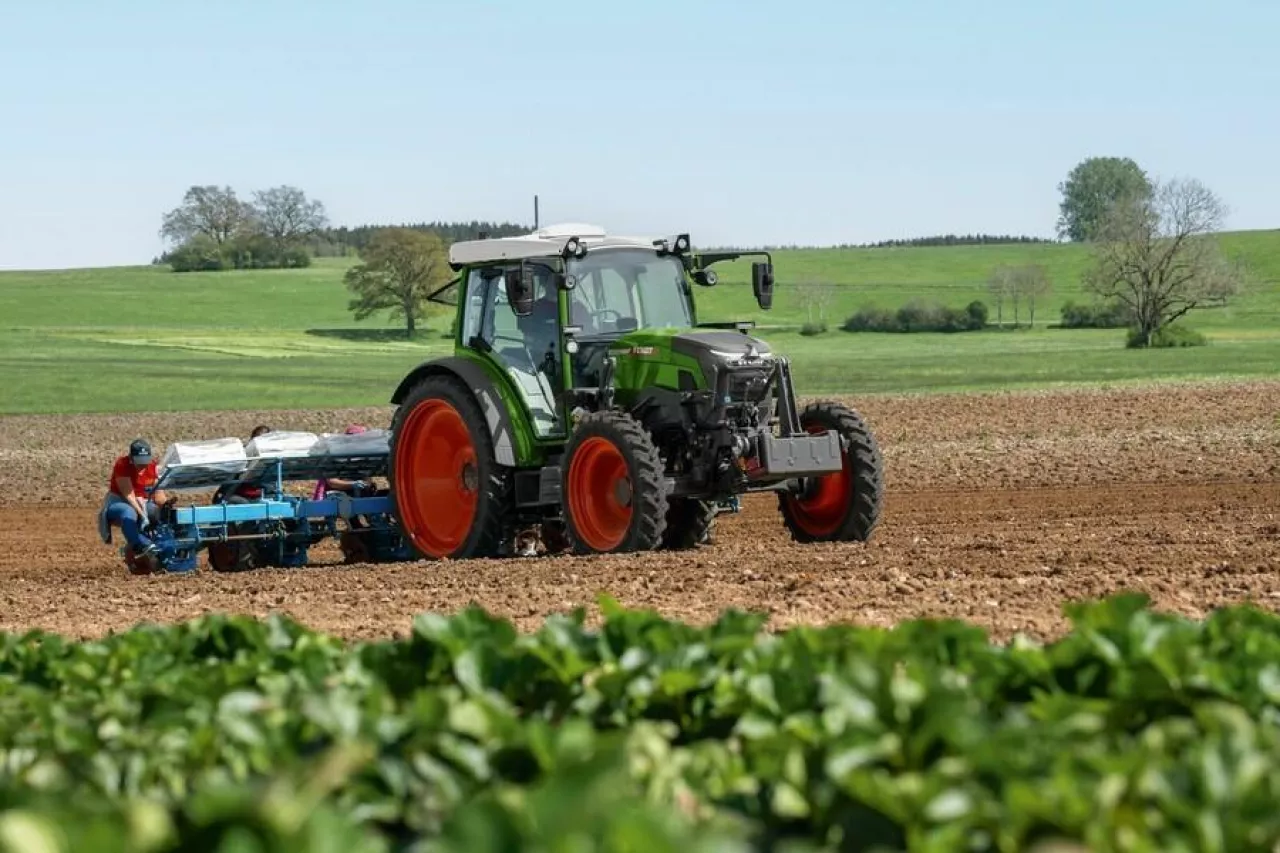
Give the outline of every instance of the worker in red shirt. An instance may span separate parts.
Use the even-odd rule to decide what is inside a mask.
[[[158,549],[145,533],[158,513],[157,507],[165,502],[164,493],[157,492],[149,497],[146,491],[154,486],[158,479],[156,463],[149,443],[141,438],[131,442],[128,454],[118,457],[114,463],[99,519],[99,531],[105,544],[111,542],[110,526],[120,527],[128,544],[137,557],[153,555]]]

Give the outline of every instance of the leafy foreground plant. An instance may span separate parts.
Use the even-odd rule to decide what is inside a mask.
[[[167,627],[145,626],[95,642],[75,643],[51,634],[0,635],[0,850],[47,851],[585,851],[1026,850],[1061,839],[1095,851],[1272,850],[1280,833],[1280,617],[1246,606],[1217,611],[1202,623],[1155,612],[1137,595],[1070,608],[1073,630],[1055,643],[992,645],[980,629],[958,622],[910,621],[890,630],[837,626],[765,633],[762,617],[728,611],[714,624],[697,628],[603,601],[604,625],[589,632],[582,612],[552,618],[530,635],[473,607],[452,617],[420,615],[406,640],[351,645],[283,619],[214,616]]]

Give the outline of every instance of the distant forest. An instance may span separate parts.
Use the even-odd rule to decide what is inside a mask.
[[[1057,242],[1053,239],[1035,237],[1024,235],[1007,235],[973,234],[961,235],[947,234],[905,239],[886,240],[873,243],[858,244],[856,248],[917,247],[1012,244],[1040,244]],[[841,248],[847,248],[852,246],[841,246]]]
[[[494,238],[526,234],[533,230],[532,226],[507,222],[500,223],[479,221],[461,222],[432,221],[394,225],[373,225],[329,227],[318,230],[308,241],[308,247],[316,257],[339,257],[357,253],[364,248],[378,231],[393,227],[438,234],[446,244],[458,241],[475,239],[482,233]]]
[[[791,244],[771,244],[755,246],[729,246],[699,247],[703,249],[734,250],[761,250],[772,251],[821,248],[848,249],[927,247],[948,247],[972,245],[1031,244],[1049,244],[1057,242],[1055,239],[1018,235],[969,234],[964,235],[948,234],[901,239],[895,239],[864,243],[845,243],[833,245]]]
[[[533,229],[525,223],[478,221],[461,222],[425,221],[414,223],[336,226],[329,222],[323,202],[308,197],[302,189],[286,185],[252,191],[250,202],[242,200],[231,186],[193,185],[186,191],[180,204],[162,215],[161,235],[173,246],[153,261],[170,265],[175,272],[309,266],[313,257],[346,257],[361,254],[378,233],[394,227],[439,235],[445,245],[486,236],[496,238],[526,234]],[[941,235],[834,246],[839,249],[1050,243],[1054,240],[1025,236],[977,234]],[[812,245],[744,247],[703,246],[699,249],[758,249],[823,248]]]

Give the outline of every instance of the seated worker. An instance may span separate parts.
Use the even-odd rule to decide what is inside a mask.
[[[535,297],[530,315],[523,317],[516,317],[516,323],[524,336],[528,355],[532,359],[534,371],[541,370],[554,378],[558,360],[559,323],[558,289],[551,271],[543,273],[535,267]]]
[[[212,503],[242,503],[260,500],[262,495],[262,490],[259,485],[251,483],[228,483],[219,487],[212,499]],[[252,430],[249,440],[251,441],[261,435],[272,432],[271,427],[264,425],[258,425]]]
[[[373,484],[363,480],[349,480],[341,478],[323,478],[317,481],[312,496],[312,500],[317,501],[323,500],[328,492],[334,491],[346,493],[354,497],[360,495],[368,496],[376,493]],[[347,427],[344,431],[344,435],[355,435],[367,432],[368,428],[362,425],[354,424]]]
[[[147,490],[156,484],[158,477],[156,464],[150,444],[141,438],[132,442],[126,455],[122,455],[115,460],[99,516],[99,532],[104,544],[111,544],[111,527],[116,526],[121,529],[128,545],[137,556],[150,556],[158,551],[157,546],[145,535],[145,531],[158,516],[158,508],[169,500],[161,490],[148,498]]]

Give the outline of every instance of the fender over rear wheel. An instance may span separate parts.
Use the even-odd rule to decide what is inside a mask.
[[[832,402],[819,402],[807,405],[800,415],[801,427],[809,433],[837,432],[841,438],[843,470],[811,479],[804,494],[779,493],[779,506],[785,524],[794,540],[805,543],[831,541],[867,541],[880,520],[883,489],[883,464],[880,450],[862,416],[845,406]]]
[[[410,391],[395,413],[391,427],[389,480],[394,513],[408,542],[416,553],[428,559],[457,559],[497,556],[501,542],[510,479],[508,470],[496,462],[493,441],[481,411],[468,387],[452,376],[434,375],[424,378]]]
[[[653,550],[661,544],[666,527],[668,510],[667,486],[661,457],[648,435],[636,420],[623,412],[605,411],[584,415],[577,425],[565,448],[562,478],[562,499],[564,503],[565,533],[576,553],[618,553]]]

